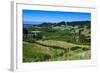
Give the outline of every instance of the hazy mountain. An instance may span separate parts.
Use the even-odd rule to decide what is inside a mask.
[[[29,24],[24,24],[25,29],[26,28],[35,27],[51,27],[58,26],[67,25],[71,26],[78,25],[90,25],[91,23],[91,21],[77,21],[69,22],[61,21],[63,22],[55,23],[43,22],[35,22],[31,24],[27,23]]]
[[[31,22],[29,21],[24,21],[23,25],[24,24],[30,24],[37,25],[42,23],[44,22],[36,21]]]

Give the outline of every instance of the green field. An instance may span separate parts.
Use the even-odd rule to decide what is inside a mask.
[[[77,45],[69,43],[62,42],[58,41],[60,42],[54,41],[49,40],[47,41],[42,42],[44,41],[36,41],[39,43],[32,43],[24,42],[23,44],[24,48],[23,46],[24,50],[24,54],[23,52],[24,57],[23,58],[24,62],[32,62],[47,61],[58,61],[62,60],[60,61],[67,60],[75,60],[86,59],[90,59],[90,51],[89,46],[81,45]]]
[[[83,20],[82,22],[76,22],[78,23],[82,23],[79,25],[77,25],[75,21],[75,25],[74,26],[72,21],[72,23],[69,23],[73,25],[65,25],[67,24],[61,25],[63,24],[58,25],[56,24],[55,26],[51,24],[47,23],[48,24],[38,25],[33,27],[33,26],[30,28],[23,28],[23,62],[34,62],[51,61],[59,61],[76,60],[84,60],[91,59],[91,31],[90,22],[85,22],[84,21],[85,25],[80,25],[83,24]]]
[[[90,40],[90,29],[88,29],[84,27],[83,28],[83,29],[79,35],[79,30],[81,30],[76,28],[78,27],[74,27],[74,31],[72,30],[73,28],[71,25],[68,29],[68,27],[54,27],[53,30],[55,31],[47,31],[41,30],[43,31],[38,30],[36,31],[32,31],[32,33],[41,33],[37,35],[37,38],[36,35],[33,39],[29,38],[23,40],[23,62],[34,62],[49,61],[57,61],[72,60],[81,60],[90,59],[91,57],[90,41],[86,39],[88,39],[89,38]]]

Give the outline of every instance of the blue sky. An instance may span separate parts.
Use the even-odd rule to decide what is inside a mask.
[[[51,11],[44,11],[30,10],[23,10],[23,23],[26,24],[36,24],[44,22],[59,22],[63,21],[67,22],[74,21],[82,21],[91,20],[91,13],[87,13],[73,12],[65,12]]]

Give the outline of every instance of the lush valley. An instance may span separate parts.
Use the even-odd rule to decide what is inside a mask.
[[[38,24],[24,24],[23,29],[23,62],[31,62],[48,61],[56,61],[73,60],[81,60],[90,59],[91,57],[91,47],[90,49],[91,43],[91,21],[81,21],[67,22],[61,21],[63,22],[55,23],[46,22],[36,25]]]

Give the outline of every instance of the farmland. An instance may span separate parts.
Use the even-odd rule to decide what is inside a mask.
[[[31,25],[31,26],[27,28],[25,24],[25,27],[23,27],[23,62],[33,62],[50,61],[56,61],[73,60],[81,60],[90,59],[91,57],[91,47],[90,49],[91,43],[91,30],[90,23],[91,25],[90,21],[86,21],[72,22],[66,22],[62,21],[64,22],[54,23],[44,23],[36,25]]]

